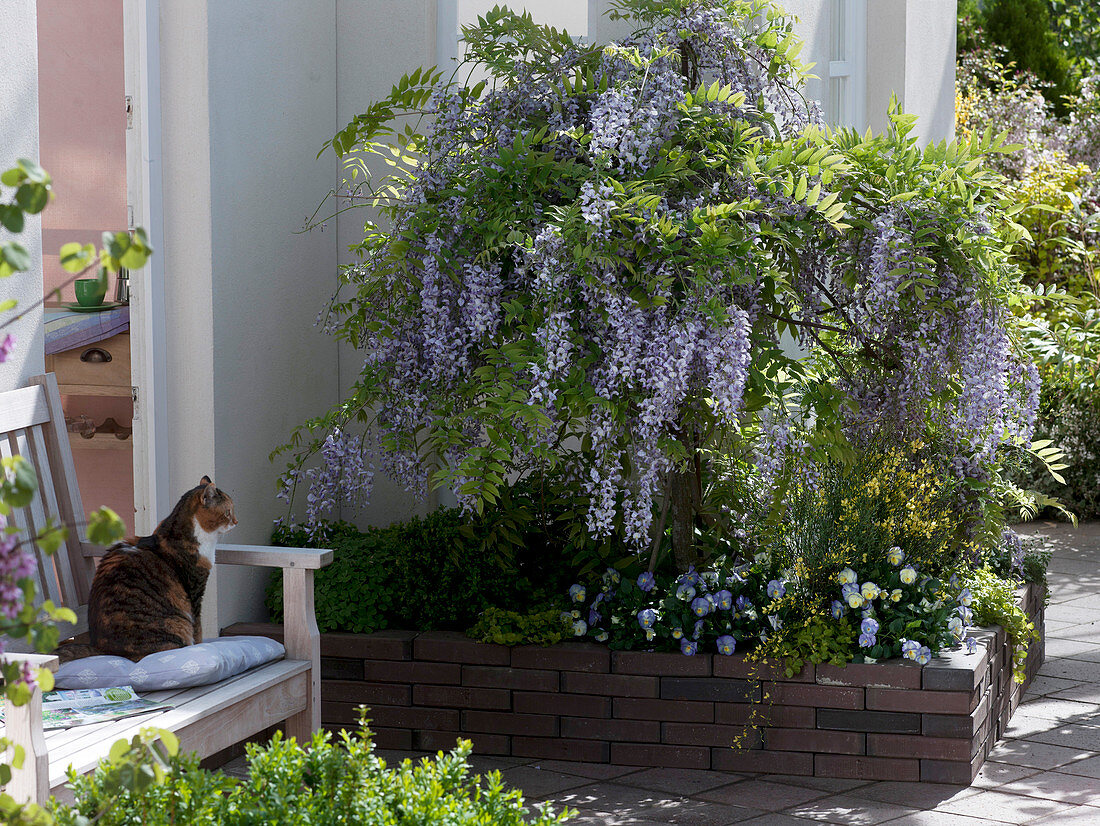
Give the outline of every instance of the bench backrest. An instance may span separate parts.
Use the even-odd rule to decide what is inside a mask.
[[[94,566],[90,546],[84,537],[86,516],[83,509],[56,378],[52,373],[32,378],[29,387],[0,393],[0,456],[23,456],[33,465],[40,489],[29,506],[17,509],[9,516],[9,522],[17,527],[21,539],[36,535],[50,524],[68,525],[68,537],[56,553],[50,556],[36,551],[37,566],[34,575],[39,601],[47,599],[75,610],[79,618],[76,628],[62,628],[62,637],[86,630],[86,607]]]

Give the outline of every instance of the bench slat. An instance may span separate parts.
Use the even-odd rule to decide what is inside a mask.
[[[40,425],[49,421],[50,414],[46,396],[42,387],[31,386],[4,393],[4,405],[0,407],[0,433]]]

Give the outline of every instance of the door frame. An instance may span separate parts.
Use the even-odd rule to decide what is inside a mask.
[[[160,89],[160,0],[123,0],[125,81],[130,116],[127,131],[127,186],[132,226],[143,226],[154,252],[144,269],[131,274],[130,328],[132,359],[131,375],[134,401],[133,452],[135,527],[139,535],[150,534],[169,507],[167,446],[166,347],[166,321],[164,291],[164,231]]]

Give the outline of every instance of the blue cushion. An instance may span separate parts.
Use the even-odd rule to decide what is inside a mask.
[[[137,662],[118,656],[101,655],[74,660],[62,665],[55,675],[55,688],[62,689],[98,688],[131,684],[138,692],[199,686],[221,681],[264,663],[281,658],[286,653],[283,645],[269,638],[260,636],[233,636],[220,638],[187,647],[151,654]]]

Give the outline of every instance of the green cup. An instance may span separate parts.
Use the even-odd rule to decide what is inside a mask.
[[[106,292],[106,285],[101,283],[98,278],[86,278],[84,279],[77,279],[74,283],[74,288],[77,301],[81,306],[90,307],[97,306],[103,303]]]

